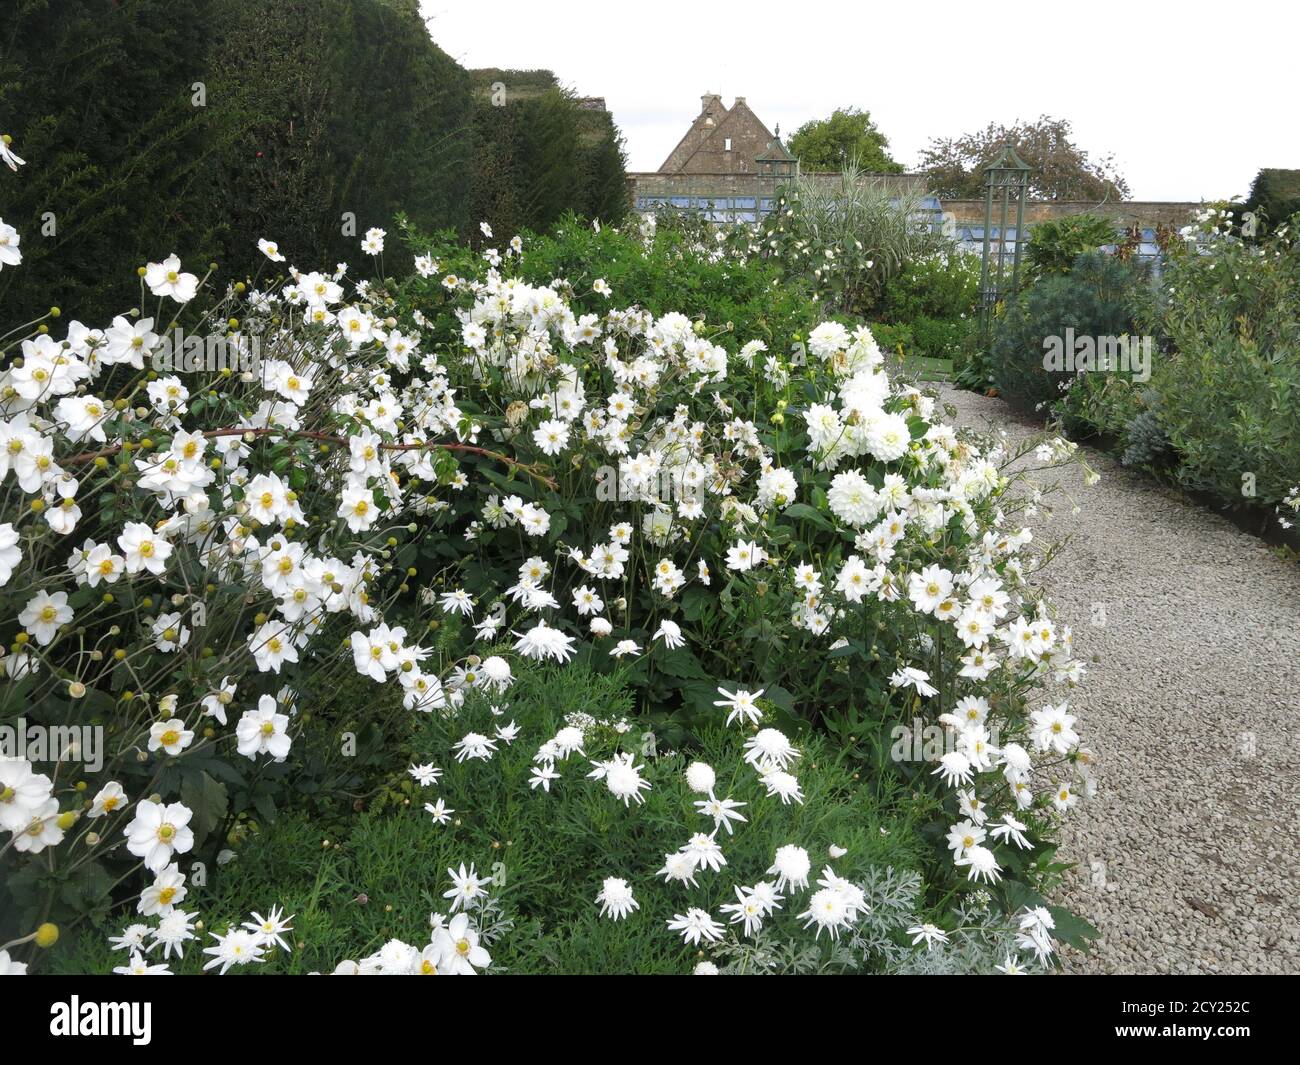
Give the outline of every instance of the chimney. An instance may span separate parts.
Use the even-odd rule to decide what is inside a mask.
[[[733,107],[736,105],[745,104],[746,100],[745,96],[736,96],[734,102]]]
[[[712,105],[721,103],[721,96],[710,93],[701,95],[702,109],[702,113],[708,113]]]

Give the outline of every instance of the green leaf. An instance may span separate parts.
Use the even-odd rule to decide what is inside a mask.
[[[693,585],[684,593],[682,601],[682,615],[687,621],[696,622],[702,617],[710,598],[709,593],[704,589]]]
[[[683,648],[676,651],[668,652],[656,660],[655,664],[658,671],[672,677],[683,679],[689,679],[710,680],[709,675],[703,668],[694,654]]]
[[[201,845],[202,841],[220,825],[228,809],[229,799],[226,787],[204,771],[196,774],[189,774],[182,781],[180,790],[182,802],[194,812],[190,825],[195,837],[195,845]]]
[[[763,697],[769,700],[781,709],[789,713],[793,713],[794,697],[787,689],[779,685],[774,685],[765,689]]]
[[[1081,950],[1089,949],[1091,942],[1100,936],[1099,930],[1085,919],[1062,907],[1048,905],[1047,909],[1056,924],[1053,934],[1056,939],[1063,943]]]
[[[276,816],[276,807],[272,796],[265,792],[259,792],[252,797],[252,804],[264,822],[269,823],[274,821]]]
[[[834,527],[824,514],[807,504],[801,503],[795,503],[786,508],[783,512],[785,516],[798,520],[806,520],[818,527],[831,532]]]

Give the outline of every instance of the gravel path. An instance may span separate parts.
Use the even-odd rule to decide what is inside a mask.
[[[1067,971],[1087,973],[1300,973],[1300,597],[1300,566],[1279,560],[1264,545],[1227,522],[1101,453],[1088,451],[1088,461],[1103,477],[1098,485],[1085,489],[1076,470],[1029,475],[1043,483],[1059,477],[1083,509],[1075,516],[1058,496],[1052,519],[1035,523],[1036,539],[1073,541],[1038,577],[1075,633],[1076,653],[1091,665],[1073,700],[1084,739],[1100,757],[1098,796],[1067,818],[1061,857],[1079,864],[1068,877],[1064,903],[1096,924],[1103,936],[1090,954],[1068,957]],[[1016,439],[1039,431],[1002,401],[944,387],[941,399],[957,407],[957,424],[1005,430]],[[1096,603],[1105,604],[1105,626],[1092,625]]]

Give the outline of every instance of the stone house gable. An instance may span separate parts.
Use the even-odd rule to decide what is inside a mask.
[[[685,135],[660,168],[658,173],[715,174],[750,174],[758,172],[757,160],[770,150],[776,138],[748,106],[744,97],[737,97],[731,108],[727,109],[717,94],[704,94],[701,111]]]

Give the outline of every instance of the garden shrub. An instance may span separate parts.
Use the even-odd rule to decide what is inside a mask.
[[[1280,508],[1284,520],[1294,513],[1290,502],[1300,481],[1300,254],[1287,228],[1251,241],[1239,238],[1230,207],[1210,205],[1185,232],[1185,245],[1171,249],[1159,287],[1137,284],[1128,294],[1137,331],[1151,337],[1156,349],[1149,383],[1119,373],[1078,375],[1052,408],[1072,431],[1099,432],[1115,439],[1125,462],[1160,473],[1184,488],[1209,494],[1224,506],[1267,513]]]
[[[302,261],[334,263],[354,256],[362,225],[388,223],[399,208],[421,226],[468,228],[471,216],[473,102],[470,75],[430,39],[416,0],[316,0],[294,5],[259,5],[230,0],[213,0],[210,43],[203,60],[210,110],[218,111],[222,125],[210,150],[218,188],[186,210],[224,217],[223,241],[213,254],[226,276],[245,277],[261,266],[249,238],[273,233],[283,255]],[[155,252],[156,240],[137,255],[136,266]],[[183,255],[189,246],[172,243]]]
[[[901,341],[907,354],[960,362],[971,344],[977,321],[980,268],[978,256],[951,250],[943,253],[927,255],[910,262],[885,284],[881,305],[886,322],[907,330]]]
[[[1149,409],[1140,412],[1126,426],[1126,445],[1122,454],[1123,465],[1157,469],[1166,466],[1173,458],[1172,444],[1162,424],[1158,411]]]
[[[241,277],[258,269],[255,236],[273,231],[285,254],[304,260],[335,262],[351,253],[358,237],[344,230],[344,214],[386,222],[400,205],[425,228],[469,225],[471,96],[468,74],[430,40],[414,0],[315,0],[290,6],[199,0],[178,20],[173,3],[139,0],[106,5],[96,0],[61,0],[56,4],[27,4],[14,20],[0,56],[0,95],[9,132],[20,141],[32,172],[6,194],[3,216],[25,232],[26,272],[0,275],[0,298],[19,321],[44,313],[56,292],[64,309],[85,319],[112,315],[134,299],[134,272],[165,244],[191,262],[219,261],[227,276]]]
[[[1115,222],[1109,218],[1088,214],[1077,214],[1040,222],[1033,227],[1025,247],[1025,257],[1031,276],[1042,277],[1070,273],[1080,256],[1117,243],[1118,239]]]
[[[1073,376],[1045,365],[1046,343],[1051,338],[1064,339],[1070,329],[1076,337],[1122,337],[1136,334],[1132,316],[1132,290],[1143,282],[1144,268],[1137,264],[1125,263],[1100,251],[1079,256],[1069,274],[1048,276],[1033,284],[1006,307],[1004,315],[995,321],[990,354],[994,378],[1000,393],[1024,410],[1041,411],[1057,399],[1070,384]]]
[[[0,721],[88,728],[82,739],[0,764],[5,936],[30,962],[36,923],[91,921],[126,901],[167,922],[158,899],[199,877],[191,862],[219,847],[223,833],[269,834],[301,789],[324,821],[373,796],[380,757],[413,744],[399,711],[434,728],[421,753],[454,775],[438,745],[455,735],[463,762],[495,740],[484,731],[531,661],[587,669],[631,689],[635,728],[592,746],[605,816],[632,812],[646,788],[680,794],[680,764],[659,751],[710,752],[732,785],[833,818],[810,790],[856,772],[882,810],[904,789],[927,899],[942,911],[917,941],[965,926],[972,906],[1003,928],[1053,880],[1056,824],[1091,785],[1069,698],[1085,667],[1072,656],[1070,629],[1026,578],[1041,561],[1004,467],[1019,459],[943,426],[930,397],[890,382],[871,331],[824,320],[798,341],[737,337],[725,324],[667,309],[655,315],[603,277],[531,283],[520,274],[524,243],[482,226],[490,246],[455,253],[455,272],[416,245],[412,277],[383,275],[384,231],[364,235],[376,276],[292,269],[266,240],[267,280],[253,288],[190,273],[174,255],[148,265],[134,311],[91,327],[50,316],[7,337],[0,381],[0,647]],[[872,928],[851,884],[832,879],[810,921],[843,941]],[[718,253],[640,235],[620,249],[708,279]],[[1051,956],[1050,916],[1029,912],[1008,965]],[[270,942],[262,929],[221,932],[204,952],[231,962]],[[541,743],[530,756],[539,773],[577,776],[560,745]],[[374,699],[330,703],[347,669],[373,685]],[[797,739],[827,768],[819,778],[784,749]],[[497,910],[475,909],[473,933],[495,940]],[[1045,460],[1069,462],[1074,449],[1059,438],[1041,445]],[[404,829],[383,822],[371,838],[406,848]],[[22,269],[10,231],[3,231],[3,270]],[[168,351],[177,331],[218,345]],[[331,736],[343,757],[365,756],[356,770],[326,752]],[[737,758],[741,737],[759,746],[745,765]],[[692,914],[692,926],[710,936],[714,919]],[[655,869],[637,867],[647,899]],[[751,319],[774,321],[754,296]]]
[[[1159,415],[1161,426],[1179,457],[1174,476],[1185,487],[1213,494],[1229,505],[1277,505],[1300,483],[1300,349],[1280,352],[1276,361],[1263,355],[1248,334],[1237,337],[1208,338],[1185,346],[1172,357],[1169,370],[1153,381],[1162,401]]]
[[[970,319],[938,319],[920,316],[911,324],[916,354],[931,358],[955,360],[960,358],[970,340],[973,325]]]
[[[784,286],[778,265],[752,255],[738,231],[719,230],[709,224],[671,216],[665,225],[645,221],[623,228],[584,225],[581,220],[570,215],[546,234],[528,236],[519,265],[520,275],[533,284],[544,285],[556,278],[566,278],[575,288],[570,302],[579,313],[604,313],[606,299],[588,287],[600,277],[612,288],[636,294],[636,304],[657,316],[673,311],[718,324],[726,331],[717,341],[734,353],[748,341],[760,340],[777,351],[788,351],[792,339],[805,334],[820,320],[819,311],[799,285]]]
[[[923,317],[947,321],[968,319],[977,313],[981,264],[979,256],[971,253],[952,250],[945,253],[927,255],[911,261],[885,284],[883,309],[889,320],[895,322],[911,322]]]
[[[881,350],[902,358],[913,352],[916,346],[911,325],[906,324],[872,323],[871,330]]]
[[[969,391],[988,393],[995,385],[989,360],[987,354],[978,343],[968,345],[955,362],[950,380],[954,387]],[[977,329],[975,336],[980,336]]]
[[[108,6],[93,0],[66,0],[60,3],[14,5],[0,49],[0,103],[5,113],[3,135],[13,137],[18,154],[31,162],[21,182],[7,181],[0,215],[22,231],[24,269],[0,271],[0,304],[16,325],[46,312],[53,296],[89,315],[131,302],[137,282],[130,274],[169,233],[206,261],[215,254],[225,222],[214,209],[196,209],[211,192],[211,148],[215,130],[229,113],[191,105],[188,90],[207,43],[188,19],[178,19],[168,0],[143,0]],[[192,20],[205,26],[212,0],[193,4]]]
[[[935,230],[917,195],[899,193],[871,180],[852,164],[845,165],[837,187],[829,187],[811,179],[796,178],[784,188],[773,211],[766,215],[758,228],[757,242],[764,255],[780,262],[787,278],[799,278],[811,286],[828,313],[865,317],[877,309],[888,284],[913,262],[954,249],[954,242]]]
[[[1076,375],[1069,383],[1069,387],[1052,406],[1051,412],[1060,418],[1071,436],[1078,439],[1099,436],[1114,441],[1123,440],[1133,420],[1148,410],[1158,397],[1150,388],[1124,374],[1106,373],[1085,373]]]
[[[1179,458],[1174,475],[1181,485],[1213,494],[1230,506],[1278,506],[1300,483],[1300,251],[1290,230],[1283,228],[1256,244],[1243,242],[1231,233],[1226,211],[1206,216],[1202,225],[1208,245],[1175,257],[1165,272],[1163,297],[1154,310],[1168,345],[1151,383],[1160,398],[1159,420]]]

